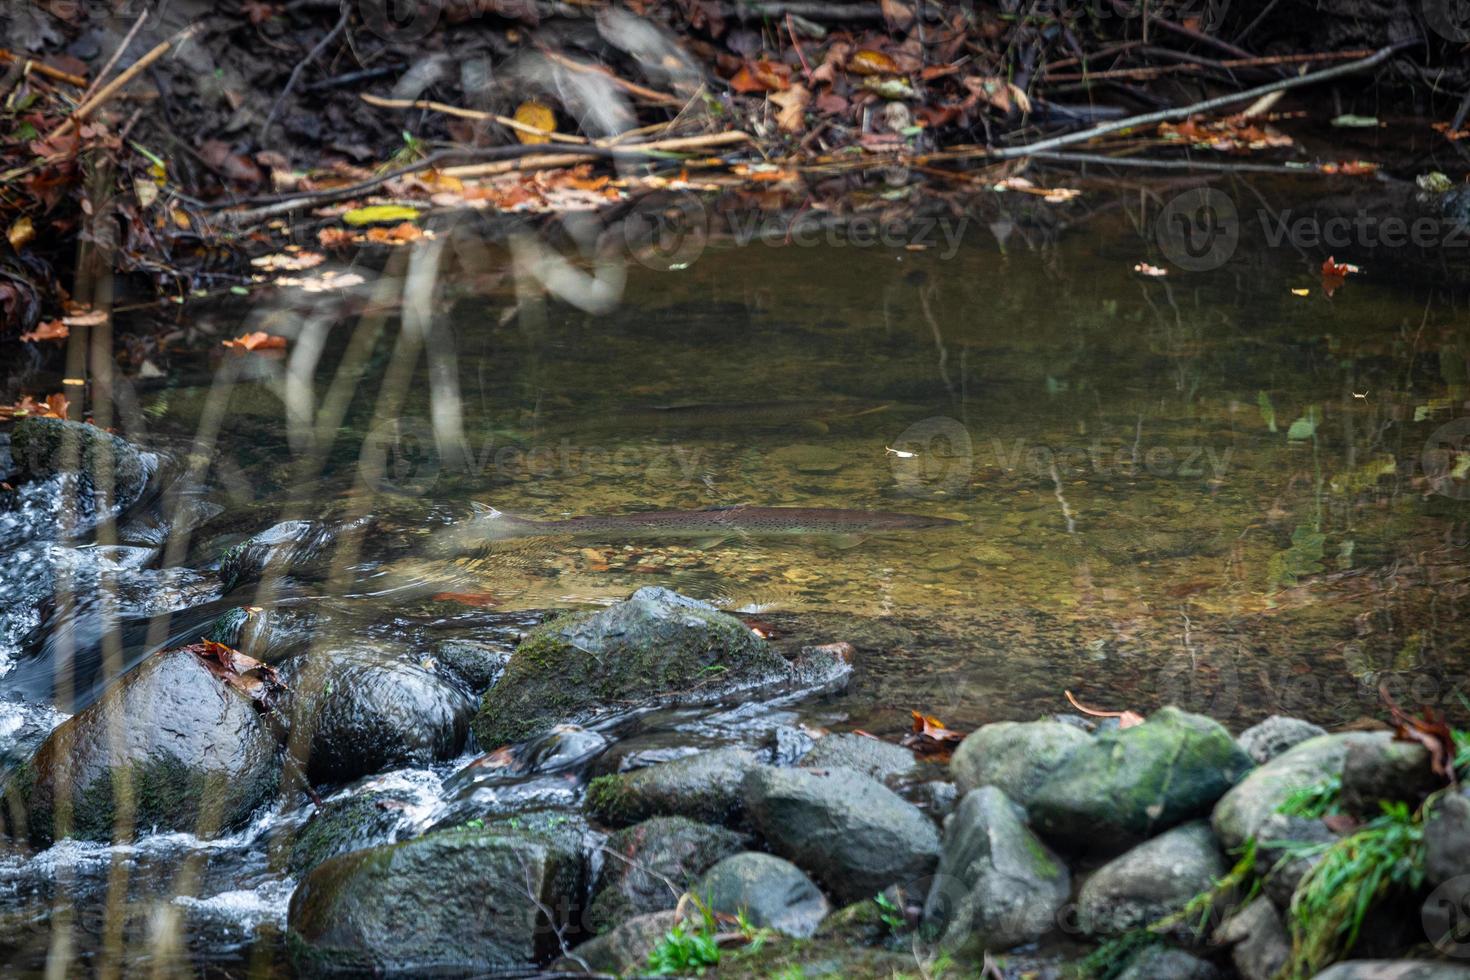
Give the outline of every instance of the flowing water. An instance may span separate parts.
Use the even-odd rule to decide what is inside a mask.
[[[221,335],[261,328],[293,338],[288,355],[183,357],[179,379],[138,387],[131,431],[190,473],[203,521],[163,562],[207,571],[228,546],[283,519],[371,520],[370,529],[309,584],[243,586],[225,598],[210,576],[178,571],[169,592],[70,632],[88,674],[55,691],[55,631],[0,633],[16,666],[0,686],[11,698],[53,696],[76,711],[118,670],[165,643],[192,640],[224,607],[318,597],[360,636],[495,627],[506,643],[544,610],[611,602],[656,584],[759,618],[791,616],[828,641],[854,639],[860,654],[845,693],[743,713],[675,713],[641,731],[647,745],[758,742],[775,724],[797,722],[898,738],[917,709],[958,728],[1067,710],[1063,690],[1101,708],[1145,710],[1174,701],[1238,727],[1278,712],[1337,726],[1380,711],[1380,693],[1465,716],[1470,482],[1462,446],[1470,344],[1459,286],[1386,253],[1327,296],[1317,270],[1324,255],[1246,240],[1222,268],[1152,277],[1130,271],[1137,261],[1160,261],[1138,201],[1117,190],[1112,209],[1045,240],[974,220],[954,248],[800,246],[779,236],[738,247],[717,239],[692,259],[628,263],[619,303],[589,312],[510,279],[440,265],[437,303],[410,289],[402,317],[374,315],[375,294],[344,301],[306,293],[280,309],[211,313]],[[13,960],[26,970],[64,941],[93,956],[108,923],[127,936],[126,964],[208,962],[229,973],[280,971],[278,940],[291,880],[270,863],[264,841],[290,819],[268,815],[237,836],[208,842],[167,834],[124,847],[72,844],[0,860],[0,906],[17,925]],[[957,522],[928,530],[770,537],[712,533],[552,535],[434,550],[435,532],[481,517],[484,506],[532,520],[741,505],[898,511]],[[390,776],[414,787],[417,828],[442,817],[459,764]],[[126,865],[125,914],[107,911],[108,882]],[[37,548],[11,525],[12,546]]]

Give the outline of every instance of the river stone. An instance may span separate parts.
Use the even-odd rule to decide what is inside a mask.
[[[801,758],[801,767],[815,769],[844,768],[856,771],[882,782],[913,773],[916,767],[913,752],[901,746],[866,736],[850,733],[828,735],[816,741],[814,747]]]
[[[580,854],[550,837],[501,831],[443,831],[401,843],[360,850],[328,859],[304,877],[292,895],[288,913],[288,944],[298,970],[307,974],[370,975],[452,975],[523,969],[544,961],[559,949],[556,930],[566,926],[561,917],[580,900],[582,872]]]
[[[891,884],[906,885],[933,872],[941,850],[934,824],[916,807],[871,778],[849,770],[781,769],[763,766],[749,770],[744,779],[743,793],[750,820],[774,851],[813,873],[843,905],[875,894]]]
[[[1351,960],[1338,963],[1317,974],[1312,980],[1470,980],[1470,966],[1463,966],[1449,963],[1412,960]]]
[[[276,789],[280,772],[277,745],[251,699],[220,682],[191,652],[173,649],[147,658],[114,683],[99,700],[60,725],[43,743],[32,760],[14,773],[6,789],[28,802],[29,837],[40,845],[66,835],[105,841],[114,837],[118,805],[114,795],[119,784],[130,786],[134,808],[131,826],[189,832],[204,837],[242,825]]]
[[[588,787],[584,806],[589,815],[608,826],[621,826],[639,822],[655,816],[681,816],[702,822],[738,826],[744,821],[745,811],[742,785],[745,774],[759,764],[754,755],[739,748],[724,748],[680,758],[624,773],[610,774],[594,779]]]
[[[313,607],[301,605],[278,605],[271,608],[235,607],[221,614],[211,625],[207,638],[223,644],[265,663],[276,664],[309,648],[320,625],[320,618]]]
[[[387,649],[365,646],[358,649],[313,651],[293,663],[288,675],[291,690],[282,707],[292,726],[292,752],[303,758],[305,772],[314,783],[338,783],[392,768],[422,765],[455,757],[464,748],[472,704],[456,687],[421,666],[395,659]]]
[[[339,531],[337,527],[313,521],[294,520],[280,523],[256,534],[226,551],[220,560],[219,577],[226,590],[270,576],[278,579],[289,572],[318,578],[326,569]]]
[[[565,959],[552,966],[569,972],[585,968],[591,971],[619,975],[637,975],[645,968],[650,954],[664,939],[679,920],[675,910],[670,909],[640,915],[626,921],[607,932],[576,947],[573,952],[577,960]]]
[[[630,599],[597,611],[563,616],[531,632],[518,646],[499,681],[483,697],[473,728],[482,746],[489,747],[526,740],[563,721],[584,724],[603,714],[646,705],[707,701],[726,695],[795,680],[794,667],[739,620],[704,603],[664,589],[651,587],[638,590]]]
[[[156,465],[156,459],[97,426],[59,419],[28,417],[16,423],[11,436],[11,450],[17,480],[44,479],[64,475],[76,480],[78,530],[88,526],[99,517],[123,512],[142,496]],[[109,493],[111,508],[101,508],[100,492]]]
[[[772,929],[785,935],[800,938],[811,937],[832,908],[820,890],[795,864],[774,855],[757,852],[743,852],[723,859],[707,871],[691,890],[712,911],[735,916],[743,913],[753,926]]]
[[[587,926],[596,932],[604,932],[621,922],[641,914],[674,908],[681,895],[716,862],[742,850],[743,837],[723,828],[678,817],[656,817],[610,835],[603,849],[602,864],[587,915]]]
[[[1191,898],[1208,889],[1229,870],[1207,821],[1200,820],[1181,825],[1137,846],[1097,870],[1085,882],[1078,896],[1079,920],[1084,930],[1093,935],[1116,936],[1146,925],[1183,907]]]
[[[1297,887],[1309,870],[1322,860],[1322,853],[1302,853],[1300,844],[1331,844],[1338,839],[1322,820],[1273,812],[1258,827],[1255,837],[1257,844],[1255,872],[1263,877],[1263,888],[1267,896],[1282,909],[1288,908]]]
[[[1270,899],[1262,895],[1224,921],[1213,935],[1214,944],[1231,946],[1232,960],[1242,980],[1273,980],[1285,964],[1291,953],[1291,942],[1280,915]]]
[[[1222,797],[1213,809],[1212,822],[1215,832],[1225,849],[1234,851],[1256,834],[1264,822],[1282,806],[1293,792],[1314,786],[1341,775],[1349,744],[1360,741],[1383,742],[1393,738],[1390,732],[1354,732],[1315,737],[1301,743],[1250,773]]]
[[[985,725],[966,737],[955,751],[949,765],[961,795],[984,785],[996,786],[1010,799],[1023,807],[1029,804],[1034,793],[1074,751],[1090,742],[1093,737],[1075,726],[1055,721],[998,722]]]
[[[1435,804],[1424,825],[1425,874],[1430,885],[1435,886],[1457,877],[1470,875],[1470,799],[1463,792],[1445,794]]]
[[[1241,746],[1258,765],[1267,762],[1307,739],[1327,734],[1325,729],[1304,720],[1286,716],[1273,715],[1242,732],[1237,740]]]
[[[460,638],[443,641],[434,648],[432,656],[440,672],[446,675],[472,696],[478,697],[495,684],[503,674],[512,654],[501,644]]]
[[[946,825],[941,860],[925,904],[924,925],[941,936],[941,948],[950,953],[978,958],[988,951],[999,952],[1039,938],[1054,927],[1057,914],[1070,896],[1071,880],[1067,866],[1024,826],[1019,808],[997,787],[985,786],[967,793]]]
[[[1341,786],[1341,805],[1345,811],[1364,819],[1370,819],[1382,813],[1381,803],[1407,799],[1414,806],[1443,783],[1433,772],[1427,747],[1418,742],[1390,740],[1368,741],[1357,740],[1351,743],[1344,759]]]
[[[1214,965],[1177,948],[1159,944],[1154,944],[1145,947],[1132,957],[1127,966],[1116,976],[1115,980],[1219,980],[1220,972]]]
[[[368,791],[329,801],[320,806],[300,828],[292,841],[287,860],[288,870],[298,875],[313,868],[329,858],[352,851],[391,842],[402,819],[407,796],[385,791]]]
[[[1208,718],[1166,706],[1140,725],[1102,733],[1070,754],[1033,795],[1027,808],[1032,826],[1048,839],[1076,848],[1114,849],[1118,844],[1143,839],[1186,820],[1208,813],[1211,806],[1252,767],[1249,758],[1222,726]]]

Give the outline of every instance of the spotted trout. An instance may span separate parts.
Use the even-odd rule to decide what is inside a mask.
[[[828,537],[840,544],[855,544],[870,535],[902,531],[914,531],[958,525],[956,520],[907,513],[833,508],[773,507],[739,505],[709,509],[652,511],[628,514],[579,516],[557,521],[531,521],[488,508],[472,520],[439,532],[436,543],[441,551],[462,552],[497,541],[541,537],[560,537],[614,541],[655,538],[691,538],[707,546],[729,538],[766,538],[794,536]]]

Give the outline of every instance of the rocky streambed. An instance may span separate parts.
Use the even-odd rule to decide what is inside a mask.
[[[159,486],[156,460],[98,429],[54,420],[27,420],[11,437],[7,515],[24,515],[27,537],[6,525],[32,559],[8,578],[0,635],[16,659],[7,709],[3,784],[0,951],[23,972],[55,954],[59,930],[88,958],[121,935],[128,965],[305,975],[479,975],[700,973],[767,977],[990,976],[1470,978],[1461,914],[1470,900],[1470,800],[1455,784],[1456,747],[1383,729],[1334,732],[1279,716],[1234,734],[1207,716],[1165,706],[1136,724],[1071,715],[981,726],[943,761],[859,732],[800,726],[791,706],[837,697],[866,648],[860,635],[804,635],[799,626],[774,632],[667,589],[646,588],[609,607],[547,617],[447,607],[432,597],[368,620],[322,595],[323,549],[352,526],[287,521],[241,537],[212,564],[158,569],[161,542],[216,515],[174,502],[171,523],[148,513]],[[188,611],[133,664],[99,638],[160,611]],[[56,652],[100,650],[68,678]],[[58,578],[76,598],[66,618],[55,617]],[[85,543],[99,522],[115,530],[116,544]],[[71,716],[50,708],[65,678]]]

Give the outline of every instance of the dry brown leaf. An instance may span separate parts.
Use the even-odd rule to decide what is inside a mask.
[[[226,340],[222,342],[222,346],[231,349],[243,351],[253,351],[283,349],[288,345],[285,338],[269,334],[263,331],[255,331],[241,336],[233,340]]]
[[[218,642],[205,639],[181,649],[192,654],[220,680],[254,700],[262,710],[269,710],[272,700],[277,694],[286,690],[286,686],[273,667]]]
[[[19,339],[24,342],[36,342],[54,340],[64,340],[68,338],[70,330],[67,324],[60,319],[40,322],[34,331],[21,335]]]
[[[806,125],[805,113],[811,101],[811,92],[799,83],[782,92],[771,93],[770,100],[781,109],[777,116],[777,123],[780,130],[789,133],[798,133],[804,131]]]
[[[947,757],[958,743],[964,739],[965,733],[948,729],[940,719],[911,710],[912,724],[910,733],[905,736],[901,744],[922,755]]]

